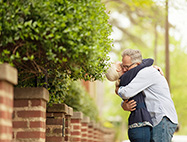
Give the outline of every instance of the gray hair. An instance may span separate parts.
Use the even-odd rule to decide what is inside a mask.
[[[131,59],[132,63],[139,63],[137,62],[141,63],[142,61],[142,56],[140,50],[130,49],[125,49],[122,53],[122,58],[126,56],[129,56]]]

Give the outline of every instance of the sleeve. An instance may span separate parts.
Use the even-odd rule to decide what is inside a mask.
[[[153,80],[152,75],[153,75],[150,69],[149,70],[147,69],[142,69],[137,75],[129,84],[125,86],[121,86],[118,90],[118,92],[119,96],[123,99],[128,99],[134,96],[145,89],[150,86],[154,83],[154,78]]]
[[[141,69],[143,69],[143,68],[151,66],[153,64],[154,60],[150,58],[146,59],[143,59],[141,64],[134,68],[130,70],[123,74],[121,78],[120,79],[120,85],[118,86],[124,86],[130,83]]]

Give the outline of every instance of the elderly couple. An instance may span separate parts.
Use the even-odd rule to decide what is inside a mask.
[[[156,66],[152,66],[153,62],[153,59],[143,59],[142,61],[142,56],[140,50],[127,49],[122,52],[122,63],[118,62],[114,63],[107,71],[106,76],[108,80],[112,81],[116,81],[116,88],[115,92],[123,99],[122,104],[122,108],[127,111],[131,111],[128,121],[128,127],[129,125],[128,134],[129,138],[131,142],[170,142],[177,127],[178,121],[177,114],[175,109],[174,104],[171,98],[170,91],[168,84],[160,68]]]

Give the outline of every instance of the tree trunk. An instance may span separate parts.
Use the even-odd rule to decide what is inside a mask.
[[[155,23],[155,28],[154,26],[155,30],[155,34],[154,32],[155,36],[155,40],[154,47],[154,62],[156,66],[157,64],[157,49],[158,35],[156,27],[157,29],[157,23]]]
[[[169,65],[170,67],[169,62],[169,31],[168,16],[168,0],[166,0],[166,14],[165,29],[165,68],[166,78],[168,82],[168,83],[170,87],[170,76],[169,78],[170,74],[170,70]]]

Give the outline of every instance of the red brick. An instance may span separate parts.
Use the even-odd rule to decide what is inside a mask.
[[[45,128],[45,123],[40,121],[30,121],[30,128]]]
[[[82,126],[87,126],[87,123],[82,123],[81,122]]]
[[[61,119],[47,118],[46,123],[48,125],[63,125],[63,120]]]
[[[71,138],[71,137],[66,135],[65,137],[65,141],[68,141],[69,142]]]
[[[24,132],[26,131],[22,132],[17,132],[17,138],[27,138],[25,139],[33,138],[37,138],[35,139],[40,138],[45,138],[45,132],[41,132],[37,131],[39,132],[33,131],[34,132],[30,131]]]
[[[87,137],[87,133],[83,134],[81,136],[83,137]]]
[[[31,99],[31,106],[43,106],[41,107],[46,108],[46,102],[45,101],[40,99],[41,100],[37,99],[33,99],[32,101]]]
[[[65,116],[65,114],[63,113],[53,113],[54,117],[59,117],[64,118]]]
[[[0,81],[0,90],[2,90],[8,93],[13,94],[13,85],[5,81]]]
[[[73,131],[72,133],[71,131],[71,135],[81,135],[81,132],[77,131]]]
[[[51,137],[47,136],[46,138],[46,142],[63,142],[64,140],[64,138],[63,137],[59,137],[53,136]]]
[[[3,133],[8,134],[12,134],[12,127],[0,125],[0,134]],[[0,139],[0,141],[1,141],[1,140]]]
[[[87,142],[87,138],[83,138],[82,137],[81,142]]]
[[[31,117],[45,117],[45,113],[42,111],[36,111],[32,110],[34,111],[18,111],[17,113],[18,117],[26,118]]]
[[[71,119],[71,123],[80,123],[81,121],[82,120],[76,119]]]
[[[81,138],[74,138],[73,136],[72,141],[75,142],[77,141],[78,142],[78,141],[81,142]]]
[[[8,140],[1,140],[0,138],[0,142],[10,142],[10,140],[6,139]]]
[[[74,124],[73,129],[77,129],[75,130],[80,129],[81,129],[81,126],[75,125]]]
[[[0,111],[0,118],[10,120],[12,120],[12,113],[5,111]]]
[[[81,129],[82,132],[87,132],[87,129]]]
[[[0,96],[0,104],[2,104],[8,107],[13,107],[13,100],[7,97],[8,96],[2,96],[4,97]]]
[[[29,128],[27,126],[27,122],[25,121],[13,121],[13,128]]]
[[[14,107],[27,107],[28,105],[28,100],[14,100]]]

